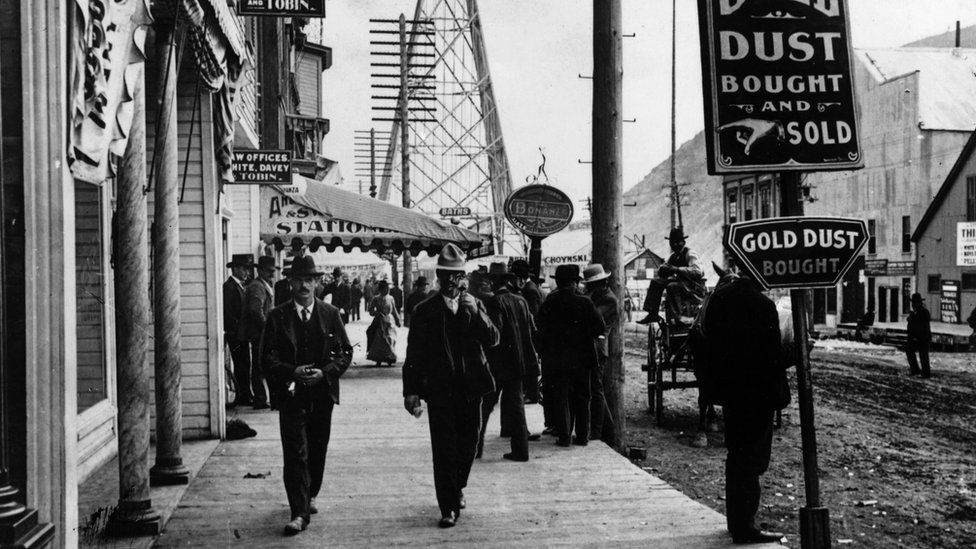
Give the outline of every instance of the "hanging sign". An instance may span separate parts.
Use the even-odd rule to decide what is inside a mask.
[[[234,172],[234,184],[290,184],[292,180],[292,164],[291,151],[285,150],[240,150],[234,152],[233,168]]]
[[[439,212],[442,217],[456,217],[471,216],[471,209],[467,207],[443,207],[445,208],[440,208]]]
[[[522,187],[514,191],[506,200],[504,210],[507,218],[513,226],[528,236],[544,237],[553,234],[565,228],[572,219],[574,210],[572,200],[563,192],[553,186],[536,184]]]
[[[959,281],[947,280],[942,280],[940,291],[940,322],[955,324],[960,322],[960,285]]]
[[[887,276],[888,272],[888,259],[869,259],[864,261],[864,276]]]
[[[812,171],[857,169],[863,167],[857,124],[857,109],[852,80],[853,71],[846,0],[698,0],[704,89],[706,141],[709,174],[794,170]]]
[[[914,276],[916,273],[916,261],[893,261],[888,263],[886,276]]]
[[[287,17],[306,17],[325,18],[325,0],[239,0],[237,10],[239,15]]]
[[[824,217],[783,217],[730,224],[724,242],[726,248],[750,274],[752,278],[766,288],[823,288],[836,286],[857,259],[868,238],[866,221],[859,219]]]

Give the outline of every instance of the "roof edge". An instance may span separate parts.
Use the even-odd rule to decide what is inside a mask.
[[[976,131],[972,131],[969,139],[957,158],[952,168],[944,180],[932,201],[929,205],[915,230],[912,234],[911,241],[916,243],[920,241],[925,231],[935,216],[948,195],[952,187],[952,183],[956,180],[971,155],[976,148]]]

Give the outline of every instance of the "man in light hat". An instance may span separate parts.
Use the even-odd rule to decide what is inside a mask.
[[[245,312],[245,334],[251,346],[252,356],[250,383],[250,390],[253,395],[253,408],[257,410],[268,408],[268,395],[263,374],[262,357],[260,350],[261,337],[265,327],[268,313],[272,310],[274,295],[272,281],[277,268],[274,257],[268,256],[261,256],[257,265],[258,276],[247,286],[245,298],[246,307]]]
[[[284,271],[291,287],[292,300],[273,309],[269,315],[263,339],[263,356],[270,387],[280,406],[279,418],[284,464],[283,477],[292,519],[285,526],[285,535],[293,535],[305,530],[310,521],[310,515],[318,512],[314,501],[321,489],[334,405],[339,404],[339,378],[350,365],[352,350],[337,308],[314,297],[319,272],[311,255],[294,258],[291,269]]]
[[[598,365],[591,372],[591,402],[590,440],[597,440],[612,435],[613,423],[604,393],[605,372],[609,359],[608,339],[616,329],[619,318],[619,306],[617,298],[609,286],[611,272],[605,272],[602,264],[596,263],[587,266],[583,272],[583,281],[586,287],[588,296],[600,314],[606,326],[604,337],[597,339]]]
[[[504,459],[515,461],[528,461],[528,436],[523,399],[522,380],[527,375],[538,376],[538,361],[532,337],[535,327],[527,302],[510,290],[515,276],[509,272],[505,263],[495,262],[489,266],[488,276],[492,283],[493,295],[487,300],[486,305],[490,318],[500,333],[500,343],[488,350],[488,359],[491,371],[496,383],[496,390],[484,397],[482,409],[482,422],[477,457],[481,457],[488,419],[495,405],[501,396],[501,416],[502,432],[510,437],[512,451],[503,455]]]
[[[648,292],[644,304],[644,310],[648,312],[648,316],[638,321],[639,324],[649,324],[653,322],[662,322],[659,313],[663,293],[667,290],[667,303],[668,315],[673,322],[681,321],[681,302],[689,300],[701,301],[706,293],[704,273],[699,263],[698,255],[686,246],[686,237],[682,228],[678,227],[671,230],[668,239],[672,253],[664,264],[659,268],[658,275],[650,281]]]
[[[224,330],[225,342],[230,351],[237,390],[233,406],[251,405],[250,375],[251,361],[249,343],[243,332],[243,322],[245,299],[245,290],[248,278],[252,275],[255,266],[252,254],[234,254],[231,261],[226,266],[231,269],[231,274],[224,283],[222,290],[223,296]]]
[[[577,288],[581,279],[578,265],[557,265],[554,277],[557,287],[543,302],[537,319],[539,332],[539,353],[542,360],[543,376],[547,384],[551,384],[551,392],[554,402],[551,410],[553,425],[557,439],[556,444],[565,447],[570,446],[571,422],[570,417],[571,409],[575,420],[575,438],[571,443],[582,446],[587,445],[589,438],[590,408],[590,372],[599,364],[596,347],[596,339],[604,336],[606,329],[604,322],[590,299],[577,294]]]
[[[439,293],[419,304],[414,311],[408,338],[407,354],[402,373],[403,381],[404,408],[418,417],[422,411],[420,400],[425,400],[427,404],[432,447],[435,490],[441,515],[439,526],[445,528],[455,526],[465,502],[463,494],[475,455],[481,426],[481,402],[484,395],[494,390],[494,384],[485,355],[485,350],[498,344],[499,333],[489,317],[484,304],[469,293],[460,291],[459,283],[465,276],[465,260],[462,252],[456,245],[449,243],[444,246],[438,258],[436,273],[440,288]]]

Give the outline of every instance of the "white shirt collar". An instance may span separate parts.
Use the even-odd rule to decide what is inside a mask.
[[[296,301],[293,301],[294,306],[297,313],[300,319],[302,315],[302,310],[307,310],[308,318],[312,318],[311,317],[314,310],[314,300],[307,306],[303,306]]]
[[[442,296],[446,304],[453,314],[457,314],[459,307],[459,297],[452,298],[442,294]]]
[[[237,284],[243,288],[244,286],[244,281],[240,279],[233,275],[231,275],[231,277]]]

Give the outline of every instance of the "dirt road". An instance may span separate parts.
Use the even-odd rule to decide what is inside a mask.
[[[908,376],[905,356],[894,348],[841,341],[819,341],[812,354],[822,499],[830,512],[833,545],[878,548],[976,547],[976,356],[972,353],[933,353],[932,360],[933,379],[924,380]],[[631,325],[627,340],[627,444],[647,447],[648,458],[640,464],[703,503],[724,513],[724,437],[721,432],[709,434],[709,448],[701,449],[688,445],[697,426],[696,390],[666,392],[664,425],[658,428],[646,410],[645,373],[639,369],[644,359],[645,335],[634,332]],[[771,468],[763,478],[763,506],[759,519],[767,526],[787,533],[790,546],[799,547],[797,509],[804,504],[799,422],[794,383],[794,403],[784,413],[783,427],[775,432]]]

